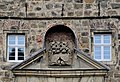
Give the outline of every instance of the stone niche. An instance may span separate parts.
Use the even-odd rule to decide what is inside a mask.
[[[48,62],[50,66],[70,66],[72,63],[73,53],[74,49],[76,46],[75,38],[74,34],[71,29],[63,25],[56,25],[58,26],[54,26],[49,29],[46,34],[45,39],[45,45],[46,49],[48,52]]]

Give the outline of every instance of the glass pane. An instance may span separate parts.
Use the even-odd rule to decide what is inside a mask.
[[[94,43],[101,43],[101,35],[95,35],[94,40],[95,38],[94,42],[95,41]]]
[[[18,60],[24,60],[24,57],[18,57]]]
[[[104,49],[104,59],[110,59],[110,46],[105,46]]]
[[[21,56],[25,57],[24,56],[24,48],[18,48],[18,57]]]
[[[97,59],[101,59],[101,46],[95,46],[94,49],[94,58]]]
[[[15,60],[15,57],[9,57],[9,60]]]
[[[9,40],[9,44],[15,44],[15,36],[11,35],[10,35],[8,39],[9,39],[8,42]]]
[[[110,43],[110,37],[112,36],[108,35],[104,35],[104,43]]]
[[[9,54],[9,60],[15,60],[15,48],[9,47],[9,52],[8,50]]]
[[[25,37],[23,36],[18,36],[18,44],[24,44],[25,40]]]
[[[9,47],[9,56],[15,56],[15,48],[13,48]]]

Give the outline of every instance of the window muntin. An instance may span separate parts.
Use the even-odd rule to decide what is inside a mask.
[[[111,34],[95,34],[94,37],[94,59],[98,61],[110,61],[111,59]]]
[[[8,35],[8,61],[11,62],[19,62],[24,60],[25,52],[25,36],[23,35]]]

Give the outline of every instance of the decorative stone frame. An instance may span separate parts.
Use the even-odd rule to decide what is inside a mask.
[[[72,29],[67,26],[64,25],[53,25],[53,26],[47,30],[47,32],[45,33],[45,35],[44,35],[44,39],[43,39],[44,41],[43,42],[45,42],[43,43],[43,48],[46,48],[46,43],[47,41],[46,41],[46,38],[49,33],[49,31],[52,31],[52,30],[57,30],[57,31],[54,32],[56,32],[60,30],[55,29],[61,27],[62,28],[62,31],[61,32],[64,32],[67,33],[66,31],[64,31],[65,29],[70,32],[68,32],[72,34],[72,36],[71,37],[74,39],[71,39],[73,41],[73,44],[74,44],[74,48],[72,49],[72,52],[74,52],[74,48],[76,48],[77,49],[78,48],[77,39],[75,32],[72,31]],[[47,58],[48,56],[47,55],[45,57],[49,61],[49,59]],[[71,53],[73,55],[73,54]],[[73,63],[71,62],[71,63]],[[68,67],[70,66],[70,65]],[[72,61],[72,60],[71,60]],[[59,67],[59,66],[58,67]]]
[[[3,34],[4,40],[3,38],[4,42],[3,40],[4,44],[3,43],[4,48],[3,51],[4,49],[3,59],[5,63],[7,60],[7,35],[10,34],[24,34],[25,36],[25,49],[27,47],[26,43],[28,42],[27,39],[28,34],[27,36],[28,32],[29,34],[29,30],[18,30],[14,29],[16,30],[3,30]],[[27,54],[27,52],[24,53]],[[26,58],[26,55],[25,56]]]
[[[102,34],[111,34],[111,51],[112,49],[111,57],[111,61],[100,61],[106,64],[114,64],[116,61],[114,57],[115,55],[115,49],[112,47],[114,47],[114,43],[115,43],[113,39],[112,38],[114,35],[114,31],[112,30],[96,30],[92,29],[90,30],[91,42],[91,48],[92,58],[94,58],[93,54],[94,56],[93,52],[94,54],[93,49],[94,45],[93,47],[94,42],[93,44],[94,35],[95,33]]]
[[[54,24],[50,26],[45,33],[43,39],[43,48],[47,47],[45,45],[45,38],[48,31],[52,28],[56,26],[62,26],[66,27],[71,30],[71,31],[73,34],[75,38],[75,48],[78,48],[78,44],[76,32],[75,34],[74,30],[71,29],[72,28],[63,24]]]

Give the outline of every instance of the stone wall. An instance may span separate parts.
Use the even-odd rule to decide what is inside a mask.
[[[69,17],[73,16],[77,17],[78,16],[82,17],[85,16],[98,16],[99,11],[100,13],[100,15],[103,16],[107,16],[120,15],[120,1],[118,0],[83,0],[84,1],[80,0],[0,0],[0,16],[6,16],[25,17],[52,17],[71,16]],[[100,10],[99,7],[99,1],[100,1]],[[62,12],[63,10],[63,14]]]
[[[10,33],[25,33],[26,39],[26,58],[31,55],[30,54],[43,47],[44,41],[44,37],[47,30],[53,26],[58,25],[64,25],[72,29],[75,33],[77,37],[78,47],[83,51],[89,56],[93,59],[93,33],[96,32],[111,32],[112,34],[112,61],[108,62],[101,62],[109,66],[111,69],[106,77],[106,82],[119,82],[120,80],[120,53],[119,55],[120,49],[120,20],[118,19],[113,18],[103,19],[73,19],[75,18],[69,19],[56,19],[54,18],[50,20],[49,19],[37,20],[14,19],[0,19],[0,78],[1,78],[0,82],[9,82],[12,80],[12,76],[9,70],[10,67],[17,63],[11,63],[7,62],[7,56],[6,58],[7,53],[6,48],[7,38],[7,34]],[[31,17],[29,18],[37,17],[41,18],[58,17],[81,17],[98,16],[100,11],[100,16],[119,16],[120,14],[120,0],[90,0],[84,0],[81,4],[81,0],[0,0],[0,18],[5,17],[3,16],[14,17]],[[99,11],[98,4],[99,1],[100,1],[100,9]]]
[[[5,19],[0,21],[1,30],[0,33],[1,34],[0,37],[1,38],[0,41],[0,59],[1,63],[0,68],[1,66],[1,70],[2,74],[5,70],[7,72],[12,65],[16,63],[11,63],[7,62],[7,60],[6,53],[7,55],[6,48],[6,38],[8,33],[25,33],[26,37],[26,54],[26,58],[31,55],[31,53],[35,52],[36,51],[42,47],[44,43],[44,38],[45,34],[49,28],[50,28],[55,25],[59,25],[60,24],[65,25],[70,28],[74,31],[77,37],[78,47],[83,51],[89,56],[92,58],[93,58],[93,33],[96,32],[112,32],[112,61],[108,62],[102,62],[105,64],[111,67],[111,69],[108,76],[110,80],[115,79],[116,82],[118,78],[119,80],[119,72],[120,66],[119,68],[120,62],[119,64],[120,59],[119,52],[119,31],[120,23],[118,19],[95,19],[91,20],[87,19],[73,19],[61,20],[55,19],[51,21],[52,20],[17,20],[9,19],[7,20]],[[112,80],[111,82],[113,82]]]

